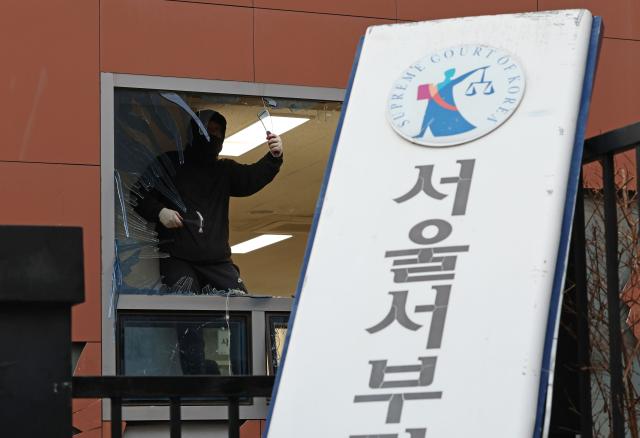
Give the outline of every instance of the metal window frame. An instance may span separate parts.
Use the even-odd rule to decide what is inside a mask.
[[[126,74],[105,72],[100,74],[100,87],[101,207],[101,304],[102,376],[116,375],[116,359],[114,319],[108,317],[111,295],[111,282],[113,270],[115,227],[114,222],[114,192],[113,185],[114,163],[114,92],[116,88],[156,89],[183,92],[193,92],[286,98],[342,102],[345,94],[345,89],[272,84]],[[227,303],[229,311],[251,311],[252,369],[254,374],[266,374],[266,323],[265,312],[288,312],[291,308],[292,298],[233,298],[193,296],[186,297],[121,295],[117,305],[117,309],[140,310],[224,310]],[[123,417],[127,421],[146,420],[169,420],[169,406],[133,406],[124,408]],[[184,406],[181,417],[185,420],[218,420],[227,418],[226,408],[221,406]],[[266,419],[268,408],[265,398],[256,398],[253,405],[240,407],[240,419]],[[103,420],[110,420],[110,403],[103,403]]]
[[[116,325],[116,360],[116,369],[121,371],[124,366],[124,350],[125,350],[123,318],[137,321],[146,320],[149,322],[175,321],[176,314],[186,317],[188,322],[199,321],[203,322],[208,318],[216,318],[220,322],[224,324],[225,318],[225,310],[218,310],[210,312],[199,310],[184,312],[179,310],[171,309],[158,310],[152,309],[135,310],[131,309],[121,309],[123,313],[120,313]],[[243,369],[240,374],[245,374],[249,375],[253,374],[252,363],[253,350],[252,331],[252,321],[251,312],[241,312],[231,311],[227,313],[230,323],[237,322],[241,322],[245,338],[245,343],[244,350],[246,362],[246,369]],[[207,403],[208,406],[213,403]]]

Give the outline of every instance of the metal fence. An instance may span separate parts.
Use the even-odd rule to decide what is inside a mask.
[[[623,364],[623,334],[631,329],[621,322],[628,311],[621,301],[620,264],[622,253],[619,248],[619,239],[631,239],[619,230],[619,216],[621,198],[635,203],[635,228],[640,224],[638,217],[640,199],[637,195],[636,183],[640,180],[640,168],[632,161],[640,159],[640,122],[632,125],[593,137],[585,142],[583,164],[601,163],[590,172],[591,188],[586,190],[580,182],[575,212],[567,286],[571,293],[566,292],[558,348],[558,356],[571,357],[567,362],[574,362],[572,383],[562,379],[554,384],[554,404],[565,403],[565,413],[571,411],[576,418],[574,432],[579,433],[581,438],[638,436],[638,432],[628,425],[635,422],[636,408],[629,403],[635,396],[628,394],[625,406],[625,387],[634,393],[631,369],[637,355],[628,356]],[[601,310],[606,310],[606,321],[608,333],[608,344],[604,356],[608,355],[608,387],[604,388],[603,407],[600,412],[594,412],[594,365],[591,360],[594,354],[593,338],[594,334],[593,301],[596,293],[606,294]],[[596,235],[589,240],[585,233],[586,223],[595,219],[585,217],[585,201],[593,203],[594,192],[601,204],[604,236]],[[589,265],[588,255],[593,260],[593,238],[599,241],[603,249],[603,279],[601,287],[593,279],[599,272]],[[622,157],[626,158],[626,180],[622,181],[616,163]],[[606,416],[599,422],[606,423],[606,427],[594,428],[594,421],[599,416]],[[630,255],[635,265],[637,242],[633,242]],[[552,432],[562,420],[552,415]],[[563,330],[571,332],[573,340],[563,339]],[[556,362],[556,378],[559,371],[566,363]],[[568,391],[570,397],[562,398]],[[595,287],[600,287],[600,291],[593,291]]]
[[[194,397],[223,398],[228,405],[228,416],[229,438],[240,438],[239,404],[241,399],[253,397],[269,397],[274,383],[274,376],[198,376],[152,377],[105,376],[101,377],[73,377],[72,393],[74,398],[109,398],[111,405],[111,438],[122,438],[122,400],[140,398],[168,401],[170,408],[170,438],[180,438],[182,425],[181,414],[181,400]]]

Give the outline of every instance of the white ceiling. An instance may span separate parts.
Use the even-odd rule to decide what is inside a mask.
[[[284,164],[274,181],[257,194],[246,198],[232,198],[230,208],[230,244],[234,245],[267,232],[278,234],[293,234],[292,238],[247,254],[237,254],[232,257],[241,270],[241,275],[251,294],[290,296],[295,293],[316,203],[340,113],[340,103],[289,101],[278,101],[279,105],[286,108],[269,109],[272,115],[309,117],[309,121],[282,136],[284,147]],[[260,98],[244,98],[238,103],[219,104],[215,102],[189,102],[199,109],[209,108],[217,110],[228,119],[227,137],[257,121],[256,115],[262,108]],[[266,144],[234,159],[239,163],[254,163],[267,152]]]

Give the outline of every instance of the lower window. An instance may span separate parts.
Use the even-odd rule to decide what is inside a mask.
[[[226,318],[224,312],[202,313],[165,312],[118,312],[117,347],[118,354],[117,367],[117,374],[132,376],[169,376],[192,375],[242,375],[251,374],[249,336],[249,314],[241,313],[232,313]]]

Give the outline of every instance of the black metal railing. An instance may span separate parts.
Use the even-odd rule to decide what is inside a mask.
[[[180,438],[182,425],[181,416],[181,400],[194,397],[219,398],[226,400],[228,407],[228,418],[229,438],[240,438],[240,422],[239,407],[240,399],[255,397],[270,397],[274,381],[274,376],[191,376],[159,377],[104,376],[100,377],[72,377],[72,393],[74,398],[109,398],[111,405],[111,438],[122,438],[122,414],[123,400],[137,398],[165,400],[169,402],[170,438]]]
[[[640,122],[625,127],[590,138],[585,143],[583,163],[601,162],[602,170],[602,180],[595,185],[602,188],[604,215],[604,238],[606,278],[606,297],[608,328],[608,372],[610,377],[609,400],[605,400],[610,409],[610,426],[609,436],[616,438],[625,438],[625,421],[622,337],[619,267],[618,228],[618,196],[619,190],[616,186],[615,157],[635,148],[636,167],[635,172],[636,185],[640,180],[640,170],[637,164],[640,158]],[[580,433],[582,438],[593,438],[594,432],[590,353],[591,355],[589,308],[588,275],[586,252],[584,191],[582,181],[578,190],[572,240],[572,250],[573,278],[575,294],[573,302],[575,309],[574,327],[577,339],[577,381],[579,399],[574,401],[580,415]]]

